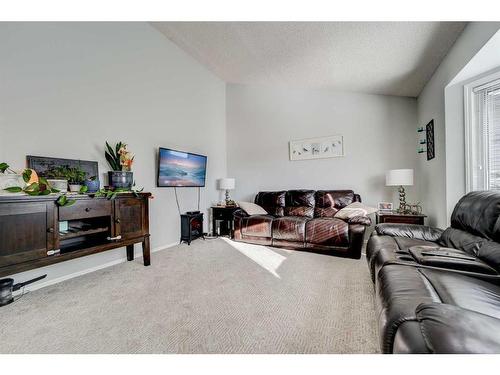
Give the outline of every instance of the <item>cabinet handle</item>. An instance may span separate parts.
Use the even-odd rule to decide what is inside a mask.
[[[115,219],[115,222],[119,224],[121,222],[119,218]]]
[[[54,233],[54,228],[48,228],[47,231],[49,233]]]
[[[60,249],[56,249],[54,250],[49,250],[47,251],[47,255],[50,256],[57,254],[61,253],[60,252]]]
[[[87,207],[85,209],[86,212],[90,212],[91,208]]]
[[[107,237],[107,240],[111,241],[115,240],[119,240],[123,237],[120,235],[113,237]]]

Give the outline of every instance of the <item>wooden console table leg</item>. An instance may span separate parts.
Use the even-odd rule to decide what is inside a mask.
[[[133,245],[128,245],[126,246],[127,260],[130,261],[134,260],[134,245],[132,244]]]
[[[143,250],[143,254],[144,266],[149,266],[150,264],[150,240],[149,235],[145,237],[142,243]]]

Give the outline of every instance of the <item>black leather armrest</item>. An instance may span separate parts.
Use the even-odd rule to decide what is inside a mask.
[[[421,240],[437,242],[440,238],[443,232],[443,230],[439,228],[432,227],[414,224],[404,224],[385,223],[376,225],[375,229],[378,235],[386,235],[394,237],[403,237],[419,239]]]
[[[366,229],[366,226],[358,224],[349,224],[348,228],[349,232],[349,245],[348,256],[355,259],[360,259],[361,255],[361,251],[363,246],[364,241],[364,237]]]
[[[474,311],[461,308],[457,306],[444,304],[422,304],[417,307],[416,314],[417,319],[420,324],[422,334],[427,347],[431,353],[463,353],[500,353],[500,320],[491,316],[482,314]]]
[[[357,216],[347,219],[347,221],[350,224],[358,224],[366,226],[370,226],[372,222],[370,218],[365,216]]]

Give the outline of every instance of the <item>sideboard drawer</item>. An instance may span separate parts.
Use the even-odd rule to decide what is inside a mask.
[[[73,205],[65,207],[59,207],[59,219],[60,221],[81,219],[88,218],[106,216],[112,216],[112,201],[105,199],[97,199],[95,200],[77,200]]]

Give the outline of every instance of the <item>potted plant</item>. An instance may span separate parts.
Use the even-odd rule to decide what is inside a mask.
[[[8,164],[2,162],[0,165],[0,191],[13,187],[22,186],[24,187],[25,185],[22,174],[12,170]]]
[[[59,167],[54,167],[50,169],[45,173],[47,177],[47,181],[55,188],[63,192],[68,191],[68,182],[69,166],[57,166]]]
[[[8,193],[19,193],[34,196],[41,196],[61,192],[53,187],[52,187],[45,177],[39,177],[33,169],[26,168],[19,173],[17,173],[11,169],[7,163],[0,163],[0,177],[5,176],[14,176],[15,178],[6,186],[0,186],[0,194],[4,191]],[[2,182],[0,178],[0,183]]]
[[[127,150],[127,145],[122,142],[117,143],[113,149],[106,141],[106,147],[105,156],[109,165],[112,170],[108,172],[109,184],[112,187],[116,189],[131,189],[133,185],[133,172],[130,171],[135,157]]]
[[[85,178],[86,174],[80,167],[70,167],[72,168],[68,168],[67,179],[68,177],[69,190],[72,192],[80,192],[82,185],[85,181]]]
[[[98,191],[99,191],[100,186],[100,182],[97,176],[92,176],[85,180],[85,183],[84,183],[87,188],[87,192],[90,193],[94,193]]]

